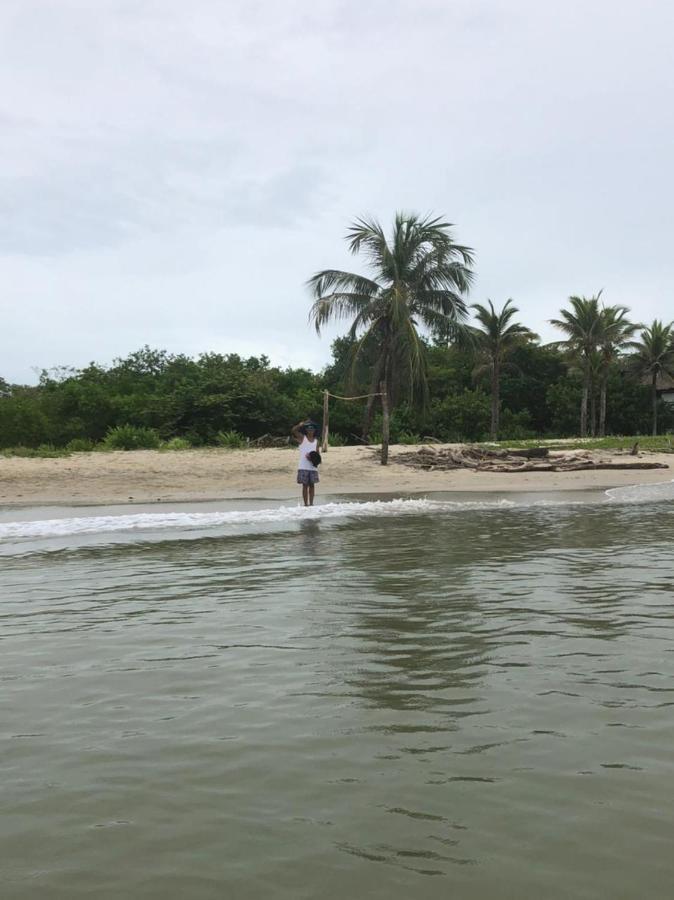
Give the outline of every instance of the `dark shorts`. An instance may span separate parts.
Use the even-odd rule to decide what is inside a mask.
[[[319,482],[319,475],[317,470],[306,470],[300,469],[297,473],[297,483],[303,485],[313,485]]]

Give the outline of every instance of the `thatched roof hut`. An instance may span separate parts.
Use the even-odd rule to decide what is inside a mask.
[[[656,381],[656,389],[659,397],[669,403],[674,404],[674,378],[661,372]]]

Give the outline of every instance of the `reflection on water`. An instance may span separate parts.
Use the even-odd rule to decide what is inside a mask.
[[[97,547],[5,558],[0,569],[2,660],[1,732],[3,878],[9,897],[258,898],[428,897],[667,898],[674,869],[670,860],[674,686],[672,509],[664,503],[638,507],[608,504],[393,517],[346,523],[303,521],[285,532]]]

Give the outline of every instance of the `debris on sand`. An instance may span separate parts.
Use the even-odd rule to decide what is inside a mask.
[[[396,453],[390,461],[414,468],[432,471],[444,471],[460,469],[500,473],[521,472],[555,472],[612,469],[666,469],[669,465],[659,462],[651,462],[640,459],[615,460],[616,453],[606,454],[592,450],[551,451],[547,448],[513,449],[489,449],[482,447],[469,446],[452,448],[441,448],[430,446],[424,446],[415,451]]]

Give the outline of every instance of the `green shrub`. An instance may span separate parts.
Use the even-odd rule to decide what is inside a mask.
[[[219,431],[216,437],[216,442],[218,445],[227,449],[239,449],[245,447],[247,443],[245,437],[237,431]]]
[[[342,434],[335,432],[337,433],[330,433],[328,439],[329,446],[337,447],[346,445],[346,440]]]
[[[178,451],[191,449],[192,445],[186,438],[180,437],[174,437],[161,445],[161,450]]]
[[[66,448],[69,452],[91,452],[94,448],[94,442],[87,438],[74,438],[67,443]]]
[[[66,457],[70,455],[69,451],[65,448],[61,447],[57,447],[50,443],[46,443],[38,446],[37,450],[35,451],[35,455],[40,458],[47,458]]]
[[[398,438],[397,443],[405,445],[410,445],[419,444],[423,443],[421,436],[419,434],[406,431],[403,431],[398,434]]]
[[[140,426],[127,425],[110,428],[107,433],[104,441],[105,449],[117,450],[155,449],[159,447],[160,441],[158,434],[154,429]]]
[[[63,448],[57,448],[49,444],[42,444],[36,448],[32,448],[21,446],[6,448],[0,451],[1,454],[8,457],[12,456],[26,458],[51,458],[66,457],[70,455],[69,451]]]
[[[191,429],[183,434],[182,438],[187,441],[191,447],[199,447],[204,445],[204,441],[200,434],[196,430]]]

